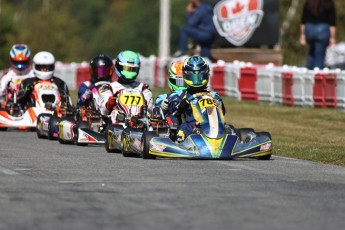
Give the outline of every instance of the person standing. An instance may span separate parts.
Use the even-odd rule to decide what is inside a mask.
[[[313,69],[317,67],[321,69],[324,68],[324,63],[327,47],[335,44],[336,40],[336,14],[335,5],[333,0],[306,0],[304,5],[301,19],[300,32],[300,44],[304,46],[309,44],[309,48],[307,58],[307,63],[306,65],[308,69]]]
[[[216,29],[213,23],[212,16],[213,18],[213,13],[211,5],[201,2],[201,0],[190,0],[186,8],[188,24],[180,29],[179,40],[179,50],[175,56],[182,56],[187,54],[188,48],[188,39],[190,38],[199,44],[201,48],[200,55],[211,60],[213,59],[211,53],[211,46],[216,36]]]

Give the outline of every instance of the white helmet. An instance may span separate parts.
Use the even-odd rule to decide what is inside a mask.
[[[42,80],[47,80],[49,79],[53,76],[55,67],[55,59],[53,55],[50,52],[42,51],[36,54],[33,59],[33,70],[36,77]]]

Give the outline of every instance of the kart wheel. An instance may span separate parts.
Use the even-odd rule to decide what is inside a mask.
[[[245,143],[250,141],[251,140],[251,136],[248,134],[251,132],[255,133],[254,129],[250,128],[241,128],[235,131],[237,131],[238,138],[239,137],[241,142],[245,142]]]
[[[149,154],[149,152],[150,142],[152,138],[157,136],[156,132],[154,131],[145,131],[143,134],[142,138],[143,142],[143,147],[142,158],[145,159],[154,159],[157,157],[154,155]]]
[[[42,138],[44,138],[44,135],[40,134],[39,129],[39,125],[42,115],[43,114],[39,114],[39,116],[37,118],[36,129],[37,137],[41,139]]]
[[[257,132],[257,135],[260,137],[266,136],[267,137],[271,140],[272,140],[271,136],[269,132]],[[267,155],[258,157],[258,160],[269,160],[271,158],[271,154],[269,154]]]
[[[114,149],[110,149],[110,145],[109,138],[110,138],[109,134],[109,130],[113,130],[114,126],[110,125],[108,125],[105,130],[105,148],[108,153],[114,153],[117,151]]]
[[[124,157],[136,157],[137,155],[131,152],[130,152],[127,150],[125,150],[129,148],[128,147],[129,143],[124,140],[124,136],[122,133],[121,140],[121,152]]]
[[[58,124],[60,119],[57,117],[53,115],[54,116],[51,116],[49,121],[48,128],[48,139],[51,140],[57,140],[57,137],[54,137],[55,129]]]
[[[61,139],[60,138],[58,134],[58,140],[60,144],[69,144],[71,143],[65,141]]]
[[[75,145],[82,146],[86,146],[89,144],[85,143],[80,143],[78,142],[79,136],[79,130],[77,129],[84,128],[89,128],[89,126],[88,122],[82,121],[81,121],[77,123],[79,124],[75,126],[74,127],[74,136],[73,141]]]
[[[7,131],[7,127],[0,127],[0,131]]]

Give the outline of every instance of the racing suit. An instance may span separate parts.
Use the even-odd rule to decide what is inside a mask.
[[[9,70],[9,71],[2,76],[0,84],[0,95],[1,101],[4,97],[8,97],[6,98],[11,101],[13,100],[13,94],[15,90],[19,90],[20,85],[23,80],[25,79],[34,77],[33,71],[31,70],[25,71],[24,73],[20,74],[16,73],[14,70],[10,69]],[[5,95],[6,91],[6,89],[10,89],[9,90],[7,93],[7,95]]]
[[[193,115],[192,107],[187,103],[185,99],[192,95],[196,93],[191,89],[186,90],[182,90],[176,91],[171,94],[169,98],[169,110],[174,112],[172,113],[177,116],[179,121],[184,121],[180,125],[179,129],[177,133],[176,141],[180,142],[184,141],[188,136],[192,134],[194,129],[196,125],[196,121]],[[221,98],[220,98],[219,94],[213,91],[207,91],[206,89],[198,92],[207,92],[211,93],[214,99],[216,100],[218,107],[220,107],[225,115],[225,108]],[[184,115],[183,119],[181,115]]]
[[[151,90],[150,90],[148,85],[135,81],[131,83],[121,83],[120,80],[116,81],[109,84],[109,87],[103,87],[99,90],[101,91],[100,98],[100,108],[101,114],[105,116],[109,115],[111,111],[107,109],[107,108],[106,104],[111,96],[114,96],[114,92],[115,93],[123,89],[136,89],[142,92],[145,99],[148,107],[148,111],[150,112],[152,111],[154,106],[153,101],[153,96]]]
[[[28,78],[23,80],[21,86],[21,91],[22,91],[20,99],[21,104],[24,105],[28,103],[32,102],[32,93],[34,88],[37,83],[45,80],[42,80],[36,77],[32,77],[34,78]],[[67,97],[69,94],[69,90],[67,84],[61,79],[57,77],[53,76],[51,79],[47,80],[56,85],[60,94],[62,103],[67,102],[68,99]]]
[[[105,84],[109,82],[100,82],[94,83],[90,81],[84,81],[80,86],[78,90],[78,97],[77,106],[80,107],[89,107],[94,101],[96,109],[99,109],[100,107],[99,89]],[[96,84],[99,83],[101,84]]]

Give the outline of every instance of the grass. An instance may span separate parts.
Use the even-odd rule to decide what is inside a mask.
[[[345,166],[345,150],[344,146],[345,140],[345,112],[335,109],[315,108],[290,107],[278,105],[273,105],[244,101],[240,102],[236,100],[223,96],[226,109],[226,122],[231,124],[238,128],[245,128],[243,127],[253,128],[257,131],[269,131],[272,136],[274,149],[272,154],[277,155],[338,165]],[[152,89],[155,98],[161,93],[167,93],[169,89],[159,88]],[[76,92],[72,91],[71,94],[74,102],[76,102]]]

